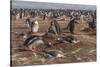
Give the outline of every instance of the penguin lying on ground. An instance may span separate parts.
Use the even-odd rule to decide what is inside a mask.
[[[44,44],[43,40],[41,39],[42,38],[35,35],[33,35],[29,37],[25,40],[23,45],[27,47],[28,47],[31,51],[33,47],[36,47],[40,45]]]
[[[76,37],[72,35],[67,35],[69,36],[63,37],[64,40],[70,43],[79,43],[80,42]]]
[[[52,57],[50,58],[55,57],[60,58],[61,57],[65,57],[65,55],[62,51],[58,50],[47,50],[49,51],[44,50],[43,52],[46,54],[43,56],[48,57]]]

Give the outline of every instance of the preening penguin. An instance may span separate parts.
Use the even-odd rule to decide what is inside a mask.
[[[54,21],[51,21],[51,24],[48,30],[48,33],[52,33],[58,35],[56,34],[61,34],[61,31],[60,26],[56,20],[52,20]]]
[[[23,45],[27,47],[31,50],[35,48],[44,44],[43,40],[41,39],[42,38],[35,35],[31,35],[33,36],[28,37],[25,41]]]

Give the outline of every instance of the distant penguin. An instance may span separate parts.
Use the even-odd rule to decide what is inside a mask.
[[[33,33],[37,33],[39,28],[39,25],[37,20],[36,20],[33,25],[32,30]]]

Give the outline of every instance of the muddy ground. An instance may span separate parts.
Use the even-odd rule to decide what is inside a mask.
[[[76,44],[70,43],[66,43],[68,44],[63,43],[57,44],[51,47],[46,48],[46,50],[49,50],[54,49],[64,51],[62,52],[66,53],[65,57],[61,58],[55,58],[57,57],[51,58],[46,58],[46,59],[38,57],[35,57],[32,51],[26,50],[19,49],[21,48],[18,46],[23,44],[22,38],[18,38],[16,34],[14,33],[17,32],[27,32],[28,30],[25,25],[23,20],[19,20],[21,19],[17,20],[13,19],[10,21],[12,22],[11,27],[12,27],[11,34],[12,38],[11,36],[11,61],[13,66],[17,66],[30,65],[36,65],[51,64],[69,63],[85,62],[92,62],[96,61],[96,35],[93,33],[97,33],[94,31],[90,32],[86,31],[81,31],[82,29],[87,27],[87,23],[85,22],[82,24],[76,24],[75,31],[75,38],[76,36],[79,41],[80,39],[80,42]],[[44,21],[40,19],[38,20],[39,22],[39,27],[40,25],[39,32],[37,33],[42,33],[46,32],[50,24],[49,25],[50,20],[46,20]],[[68,33],[69,35],[68,30],[64,29],[67,25],[69,21],[69,19],[65,20],[60,20],[58,21],[60,25],[62,30],[62,34],[67,35]]]

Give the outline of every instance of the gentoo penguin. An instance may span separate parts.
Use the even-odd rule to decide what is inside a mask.
[[[61,31],[60,26],[56,20],[52,20],[54,21],[51,21],[51,24],[48,30],[48,33],[52,33],[57,35],[61,33]]]
[[[16,20],[20,19],[20,13],[17,13],[16,18]]]
[[[80,17],[80,21],[83,25],[84,21],[84,17],[83,13]]]
[[[75,23],[79,23],[75,20],[78,18],[74,17],[71,16],[70,21],[67,26],[67,29],[71,32],[69,33],[74,34],[75,27]]]
[[[76,37],[72,35],[69,35],[63,38],[63,39],[68,42],[71,43],[79,43],[80,42]]]
[[[25,40],[23,45],[27,47],[31,50],[37,47],[42,45],[43,43],[44,45],[44,41],[39,37],[35,35],[32,35]]]
[[[61,29],[59,23],[58,24],[57,20],[55,20],[53,21],[57,30],[57,34],[61,34]]]
[[[49,59],[53,58],[54,57],[50,54],[45,52],[43,52],[39,54],[42,58]]]
[[[39,25],[37,20],[36,20],[33,25],[32,30],[33,33],[37,33],[39,28]]]
[[[32,23],[28,17],[25,22],[26,22],[26,25],[28,29],[32,32],[33,25],[33,21]]]
[[[44,50],[43,52],[46,54],[45,57],[47,54],[47,57],[51,56],[49,57],[55,57],[60,58],[61,57],[65,57],[65,53],[61,52],[63,51],[57,50],[47,50],[49,51]]]

